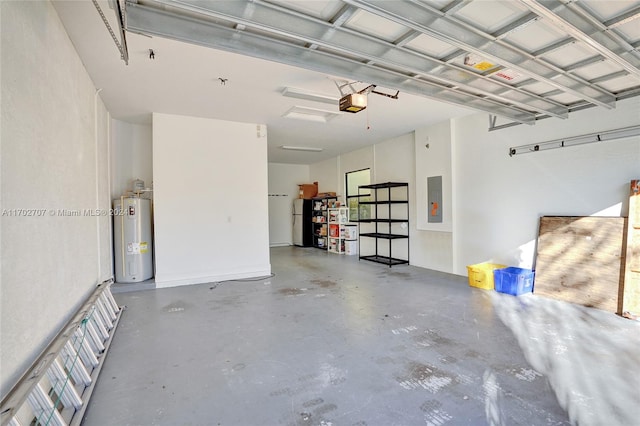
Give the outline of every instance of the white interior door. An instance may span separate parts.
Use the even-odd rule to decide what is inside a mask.
[[[291,245],[293,242],[292,218],[293,208],[291,197],[285,194],[269,194],[269,242],[270,246],[280,246]]]

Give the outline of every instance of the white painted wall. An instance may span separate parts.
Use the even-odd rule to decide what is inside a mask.
[[[344,183],[339,179],[338,165],[341,157],[336,157],[313,164],[309,169],[309,182],[318,182],[318,192],[335,192],[339,195],[343,195],[344,191],[343,189]],[[344,176],[342,176],[342,180],[344,180]]]
[[[85,300],[97,283],[110,275],[110,236],[106,219],[93,216],[61,216],[57,209],[79,210],[109,207],[108,150],[108,113],[101,100],[95,94],[96,90],[50,2],[33,2],[0,2],[2,51],[1,100],[1,161],[2,175],[1,198],[3,211],[14,209],[45,209],[44,216],[29,217],[5,215],[1,217],[1,242],[0,333],[2,340],[0,347],[0,393],[5,394]]]
[[[375,174],[372,172],[372,183],[383,182],[409,182],[413,180],[415,174],[414,157],[414,133],[412,132],[407,134],[388,140],[373,146],[374,155],[375,161],[374,166]],[[410,193],[410,202],[412,196]]]
[[[346,194],[346,183],[345,174],[348,172],[360,170],[368,168],[371,169],[371,183],[377,183],[374,164],[375,162],[375,151],[373,145],[350,152],[340,155],[337,160],[338,175],[336,178],[338,185],[338,190],[339,194],[344,195]]]
[[[143,179],[146,187],[152,187],[153,175],[152,146],[152,129],[150,125],[128,123],[120,120],[111,119],[111,173],[112,179],[111,190],[111,198],[116,199],[131,188],[132,181],[136,179]]]
[[[292,216],[293,200],[299,197],[299,184],[310,183],[309,178],[309,165],[294,165],[290,164],[268,163],[269,220],[269,242],[270,246],[287,246],[293,244],[292,227]]]
[[[415,157],[416,179],[415,191],[416,203],[416,225],[418,229],[452,233],[452,227],[452,131],[452,119],[415,131]],[[442,223],[428,223],[428,217],[430,210],[427,198],[427,178],[433,176],[442,176],[442,209],[443,219]]]
[[[417,266],[449,272],[453,270],[452,238],[453,220],[453,200],[452,193],[453,189],[452,174],[452,121],[448,120],[425,128],[417,129],[415,133],[415,171],[414,198],[416,205],[414,222],[417,230],[413,234],[411,246],[412,250],[411,263]],[[443,223],[428,223],[429,208],[427,197],[427,179],[431,176],[442,176],[442,201]]]
[[[266,275],[270,273],[268,203],[267,140],[265,127],[251,124],[153,113],[153,158],[156,282],[157,287],[163,287]]]
[[[523,125],[488,133],[486,115],[478,114],[454,120],[454,165],[455,226],[454,231],[454,273],[466,275],[465,265],[489,261],[531,268],[540,215],[594,215],[601,214],[617,216],[626,214],[622,202],[627,199],[629,180],[640,177],[640,138],[585,145],[545,151],[511,157],[507,155],[509,147],[573,136],[599,131],[637,125],[640,119],[640,98],[618,102],[615,110],[593,108],[573,113],[568,120],[546,119],[532,127]]]

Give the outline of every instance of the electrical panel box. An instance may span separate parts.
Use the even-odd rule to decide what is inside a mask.
[[[427,178],[427,181],[428,223],[442,223],[443,219],[442,208],[442,176],[433,176]]]

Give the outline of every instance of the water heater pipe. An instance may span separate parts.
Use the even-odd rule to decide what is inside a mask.
[[[100,194],[99,189],[100,185],[99,158],[98,116],[98,103],[99,93],[103,90],[100,88],[94,92],[94,131],[95,153],[94,157],[95,163],[96,191],[96,208],[100,209]],[[97,268],[98,276],[97,278],[98,282],[103,280],[102,274],[101,255],[102,251],[101,247],[100,222],[100,215],[96,215],[97,257]]]
[[[122,275],[126,277],[125,260],[125,247],[124,249],[125,244],[124,223],[124,212],[125,214],[124,205],[124,195],[121,195],[121,203],[120,205],[121,209],[120,213],[121,227],[121,245],[120,243],[122,262]]]

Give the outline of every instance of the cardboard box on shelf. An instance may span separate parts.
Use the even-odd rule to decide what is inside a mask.
[[[320,192],[322,193],[317,193],[316,197],[321,198],[334,197],[336,196],[336,192]]]
[[[313,184],[300,184],[299,187],[299,198],[304,199],[310,199],[316,197],[316,196],[318,192],[318,182],[314,182]]]

